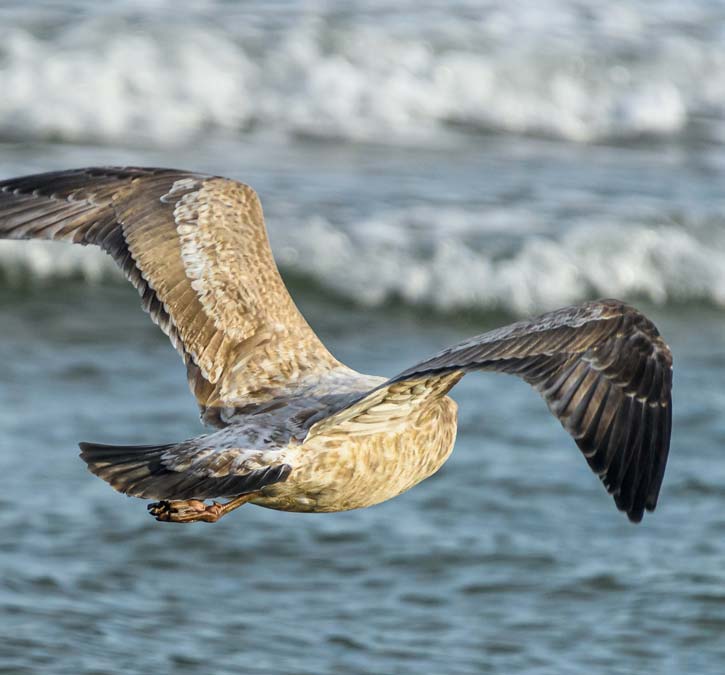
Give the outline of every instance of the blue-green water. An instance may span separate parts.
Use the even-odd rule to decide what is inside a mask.
[[[469,375],[452,391],[461,408],[456,452],[439,474],[389,503],[363,511],[313,516],[245,507],[216,525],[173,526],[150,519],[142,501],[122,497],[87,472],[77,453],[77,440],[138,443],[178,440],[202,431],[178,356],[138,307],[138,300],[103,258],[71,247],[0,241],[0,673],[241,673],[252,675],[376,675],[725,673],[725,239],[725,91],[720,82],[722,3],[632,3],[624,10],[559,0],[542,3],[424,3],[417,5],[354,2],[346,12],[321,2],[166,4],[108,3],[74,2],[0,6],[0,177],[94,163],[182,166],[241,178],[262,196],[274,249],[296,301],[335,355],[357,369],[388,376],[450,343],[531,313],[591,297],[615,296],[635,303],[655,319],[675,357],[673,445],[659,505],[638,527],[627,523],[539,397],[520,381],[500,375]]]

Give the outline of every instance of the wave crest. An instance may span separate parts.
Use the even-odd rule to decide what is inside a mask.
[[[378,307],[392,300],[445,312],[501,310],[516,314],[530,314],[594,297],[643,298],[658,304],[694,301],[725,307],[725,233],[719,223],[680,225],[586,223],[553,237],[535,224],[516,227],[515,215],[505,218],[455,210],[411,209],[340,225],[318,217],[274,231],[273,246],[282,271],[314,281],[322,289],[364,306]],[[0,242],[0,271],[12,283],[63,278],[81,278],[90,282],[120,276],[109,259],[98,251],[45,242],[4,242]],[[489,222],[482,232],[481,222]]]
[[[719,226],[705,224],[687,230],[677,225],[622,225],[604,222],[574,227],[557,237],[539,234],[518,239],[514,246],[493,236],[491,245],[467,242],[465,238],[444,235],[420,248],[415,231],[400,235],[382,240],[362,233],[376,230],[376,223],[362,222],[345,232],[326,221],[317,218],[280,253],[282,265],[313,278],[323,286],[368,305],[379,305],[392,299],[445,311],[466,309],[501,310],[523,315],[596,297],[643,298],[658,304],[695,300],[725,307],[725,238]],[[435,223],[445,222],[445,214],[438,214]]]
[[[368,140],[433,140],[452,128],[544,135],[580,142],[650,136],[674,137],[696,129],[709,129],[707,136],[717,140],[725,106],[725,84],[711,75],[725,68],[725,46],[707,28],[719,15],[702,10],[688,25],[656,7],[596,8],[584,17],[572,1],[548,2],[550,13],[531,1],[480,10],[474,21],[465,6],[453,6],[450,12],[418,11],[414,29],[404,29],[391,13],[374,22],[365,11],[301,13],[282,26],[237,18],[226,23],[213,13],[145,15],[142,32],[133,15],[66,19],[53,30],[38,31],[31,22],[0,27],[0,137],[129,142],[176,143],[210,128],[236,132],[264,129],[286,133]]]

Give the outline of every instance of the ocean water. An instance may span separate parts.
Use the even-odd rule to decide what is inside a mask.
[[[242,673],[252,675],[384,675],[725,673],[725,192],[725,3],[712,1],[606,4],[568,0],[515,2],[220,2],[10,2],[0,6],[0,178],[52,169],[103,164],[185,167],[235,177],[255,186],[263,201],[273,248],[291,292],[314,328],[340,359],[363,371],[390,376],[449,343],[530,314],[593,297],[613,296],[635,303],[653,318],[675,353],[674,420],[670,461],[657,511],[635,527],[620,513],[542,401],[524,383],[502,375],[469,375],[452,391],[461,408],[457,449],[440,473],[395,500],[363,511],[325,515],[283,514],[247,506],[215,525],[178,526],[154,522],[141,500],[127,499],[88,473],[77,456],[77,440],[139,443],[177,440],[202,431],[178,356],[138,307],[138,299],[102,253],[42,241],[0,243],[0,673]]]

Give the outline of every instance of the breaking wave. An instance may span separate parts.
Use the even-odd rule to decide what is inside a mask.
[[[725,45],[717,28],[725,18],[723,2],[688,3],[688,13],[669,3],[602,4],[586,9],[576,0],[527,1],[514,3],[398,3],[397,10],[358,0],[341,6],[288,2],[285,11],[270,12],[263,3],[201,3],[202,8],[180,10],[169,2],[113,4],[104,12],[94,11],[92,4],[77,0],[49,21],[49,8],[34,13],[31,7],[0,24],[0,138],[106,142],[178,143],[211,128],[234,133],[265,132],[383,142],[434,142],[454,129],[543,135],[578,142],[657,136],[671,138],[704,133],[710,141],[725,138]]]
[[[467,310],[527,314],[595,297],[642,298],[657,304],[697,301],[725,308],[725,230],[721,223],[679,224],[614,224],[610,222],[588,223],[554,235],[533,227],[519,229],[508,219],[474,212],[413,209],[381,214],[365,220],[337,224],[318,218],[273,231],[273,248],[284,274],[314,282],[322,290],[362,306],[375,307],[394,301],[444,312]],[[60,278],[81,278],[90,282],[121,278],[110,259],[96,250],[44,242],[4,242],[0,242],[0,273],[11,283],[37,283]],[[480,223],[489,222],[482,232]]]

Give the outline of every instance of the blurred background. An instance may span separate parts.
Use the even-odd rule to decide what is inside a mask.
[[[527,315],[590,298],[612,296],[635,303],[655,320],[675,353],[673,448],[658,511],[633,527],[615,507],[539,397],[514,378],[470,375],[453,392],[461,407],[457,450],[441,472],[403,497],[365,511],[323,516],[275,513],[248,506],[215,526],[169,526],[148,518],[142,501],[125,498],[88,474],[77,456],[77,440],[138,443],[176,440],[202,432],[181,364],[166,340],[140,311],[135,293],[98,251],[34,242],[0,242],[0,672],[25,673],[471,674],[476,673],[722,673],[725,669],[725,467],[721,458],[725,421],[725,1],[598,2],[582,0],[469,1],[465,0],[183,2],[10,0],[0,3],[0,178],[55,169],[104,164],[173,166],[235,177],[254,186],[263,200],[273,248],[292,293],[318,333],[338,357],[361,370],[389,376],[449,343]]]

